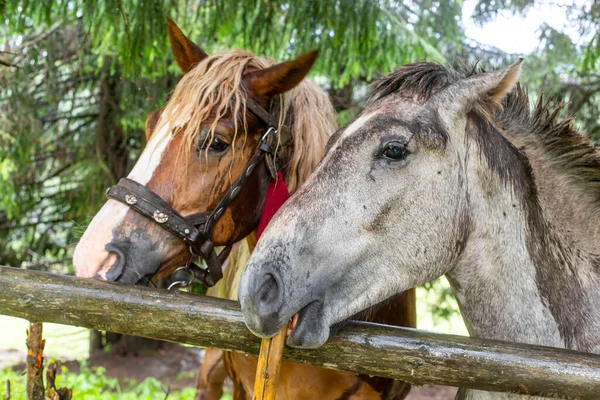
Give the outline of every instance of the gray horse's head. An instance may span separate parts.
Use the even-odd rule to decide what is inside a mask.
[[[330,141],[328,153],[311,177],[279,211],[261,238],[242,277],[239,296],[246,323],[254,333],[264,337],[272,336],[297,312],[299,321],[288,340],[289,345],[299,347],[318,347],[327,340],[332,325],[395,294],[443,275],[456,265],[470,233],[470,196],[467,170],[477,172],[479,162],[468,154],[474,147],[469,145],[469,125],[486,119],[470,118],[471,113],[490,114],[517,82],[520,70],[521,60],[507,69],[461,77],[433,64],[421,63],[406,66],[379,82],[368,105],[358,118],[335,134]],[[481,167],[482,176],[490,169]]]

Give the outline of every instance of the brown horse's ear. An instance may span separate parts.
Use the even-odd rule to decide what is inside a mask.
[[[274,96],[285,92],[291,89],[301,82],[313,65],[318,55],[318,51],[314,50],[300,56],[293,60],[277,64],[268,68],[250,73],[246,78],[249,82],[249,86],[259,98],[270,98]]]
[[[200,47],[187,38],[173,20],[168,17],[168,35],[175,58],[179,66],[183,73],[187,73],[198,63],[208,56]]]

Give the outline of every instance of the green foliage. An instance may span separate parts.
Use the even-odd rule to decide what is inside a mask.
[[[61,372],[56,378],[56,387],[67,387],[73,389],[73,399],[92,400],[125,400],[150,399],[162,400],[166,398],[170,400],[193,400],[195,395],[195,389],[190,387],[177,391],[171,391],[161,382],[153,378],[147,378],[139,383],[133,381],[123,387],[117,379],[106,377],[104,368],[98,367],[88,368],[87,363],[81,362],[79,373],[69,372],[65,366],[61,367]],[[0,370],[0,398],[6,398],[6,381],[10,381],[11,399],[26,400],[26,376],[11,369]],[[227,393],[223,395],[222,400],[232,400],[231,395]]]
[[[427,283],[422,287],[429,293],[428,296],[433,296],[433,299],[429,299],[427,305],[434,320],[439,319],[449,320],[452,316],[458,316],[460,312],[453,292],[446,280],[438,279]]]
[[[562,32],[557,32],[548,26],[542,27],[540,37],[544,52],[550,52],[567,50],[571,49],[573,58],[569,59],[567,63],[576,66],[579,71],[592,71],[600,67],[600,3],[591,1],[556,4],[566,16],[570,27],[574,28],[581,39],[577,44],[573,43],[569,37]],[[477,4],[473,17],[481,23],[490,22],[502,11],[509,11],[515,13],[526,13],[537,5],[548,3],[541,0],[480,0]]]
[[[589,135],[593,140],[600,141],[600,79],[600,2],[574,2],[557,5],[565,14],[567,22],[560,30],[545,24],[539,29],[540,43],[538,51],[526,56],[523,66],[522,82],[526,83],[535,98],[542,93],[556,104],[562,103],[566,105],[562,113],[562,117],[575,116],[578,127]],[[480,22],[492,21],[500,12],[506,11],[517,13],[533,12],[534,7],[542,5],[544,1],[534,0],[479,0],[473,17]]]
[[[6,243],[0,256],[0,264],[35,267],[67,272],[70,264],[64,262],[73,243],[77,241],[89,219],[103,203],[105,189],[125,174],[142,146],[144,121],[150,110],[160,108],[173,84],[172,75],[166,75],[158,82],[142,78],[123,79],[117,64],[109,57],[100,57],[94,52],[89,40],[79,35],[81,29],[77,21],[59,24],[54,21],[49,29],[32,28],[28,36],[17,35],[8,27],[0,25],[0,33],[8,33],[12,62],[20,66],[16,69],[0,69],[0,188],[0,243]]]
[[[129,171],[144,144],[144,121],[148,113],[163,106],[179,75],[168,45],[165,17],[171,16],[187,34],[209,52],[242,47],[275,59],[286,59],[316,47],[321,52],[313,74],[329,92],[339,114],[338,121],[342,126],[356,116],[366,95],[368,82],[404,63],[425,59],[439,61],[465,60],[471,64],[480,60],[487,70],[510,64],[517,57],[466,39],[461,25],[462,1],[338,0],[309,1],[297,0],[151,0],[78,0],[70,1],[0,0],[0,50],[0,259],[1,264],[69,272],[71,251],[90,219],[104,202],[104,190]],[[600,5],[595,2],[578,2],[564,6],[571,25],[577,27],[581,40],[576,42],[566,32],[544,25],[540,31],[540,48],[526,57],[522,80],[534,94],[545,92],[549,97],[569,103],[564,113],[577,115],[577,124],[595,139],[600,140]],[[492,21],[501,12],[525,13],[543,2],[539,0],[479,0],[474,17],[481,22]],[[454,315],[444,287],[439,298],[432,299],[440,308],[432,312],[445,317]]]
[[[80,0],[65,2],[13,1],[8,3],[4,12],[14,33],[28,33],[33,27],[52,26],[57,22],[78,21],[83,35],[89,39],[94,54],[99,56],[116,54],[126,76],[144,76],[153,80],[166,74],[165,56],[168,52],[165,19],[171,16],[199,43],[209,51],[216,51],[225,48],[243,48],[278,59],[283,59],[314,48],[320,49],[321,55],[316,66],[316,72],[329,76],[338,86],[363,76],[369,78],[375,73],[391,71],[398,65],[410,60],[427,58],[442,61],[443,57],[436,47],[436,43],[455,39],[458,33],[455,17],[460,15],[460,1],[429,1],[407,4],[394,0],[313,1],[293,0],[214,0],[203,2],[183,0],[153,1],[127,0]],[[104,60],[98,56],[95,66],[100,67]]]
[[[206,2],[178,1],[103,0],[54,2],[24,0],[7,2],[1,9],[0,36],[8,39],[0,45],[0,63],[19,68],[0,68],[0,243],[4,251],[0,255],[0,264],[69,271],[71,250],[92,216],[104,202],[104,190],[127,173],[142,148],[144,140],[144,121],[149,112],[161,107],[176,84],[178,71],[168,45],[166,17],[171,16],[190,37],[210,52],[242,47],[277,59],[285,59],[314,47],[322,50],[316,72],[328,87],[337,87],[355,80],[363,82],[374,75],[389,72],[398,65],[416,59],[444,60],[438,48],[450,48],[457,45],[461,31],[456,22],[460,11],[460,1],[429,1],[409,5],[393,0],[374,2],[369,0],[308,2],[298,1],[244,1],[214,0]],[[346,117],[356,114],[359,108],[353,108]]]

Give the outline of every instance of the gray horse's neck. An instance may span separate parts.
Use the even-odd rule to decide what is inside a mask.
[[[581,227],[563,225],[557,230],[554,225],[559,218],[553,213],[553,205],[546,204],[544,196],[537,196],[537,189],[524,193],[507,189],[507,185],[496,173],[481,165],[468,176],[472,231],[462,256],[458,263],[447,275],[455,292],[470,336],[573,349],[600,354],[600,269],[598,259],[587,246],[579,246],[572,233]],[[460,389],[457,399],[516,399],[522,396]]]
[[[468,178],[471,215],[473,228],[466,247],[458,264],[448,275],[457,296],[465,322],[472,336],[574,349],[600,353],[600,270],[597,257],[576,245],[563,230],[556,229],[552,224],[551,210],[538,198],[536,189],[523,194],[507,188],[507,183],[482,163]]]

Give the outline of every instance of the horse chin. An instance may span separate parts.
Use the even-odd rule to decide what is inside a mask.
[[[323,301],[313,301],[299,311],[298,314],[296,325],[287,339],[287,343],[290,347],[301,348],[317,348],[325,344],[330,334],[330,327],[325,317]]]

